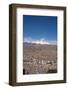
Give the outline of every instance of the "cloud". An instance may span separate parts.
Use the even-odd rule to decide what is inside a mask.
[[[57,41],[55,40],[49,41],[51,43],[49,44],[56,45],[57,45]]]
[[[43,39],[45,38],[41,38],[38,40],[33,39],[30,37],[25,37],[24,40],[24,42],[31,43],[42,44],[46,44],[51,45],[49,44],[56,45],[57,44],[56,41],[50,41]]]

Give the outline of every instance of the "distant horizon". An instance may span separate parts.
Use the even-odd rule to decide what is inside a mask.
[[[57,42],[55,41],[51,41],[39,40],[35,40],[37,41],[32,40],[32,41],[28,39],[28,41],[26,40],[24,40],[24,43],[28,43],[37,44],[42,44],[53,45],[57,45]],[[49,42],[51,43],[48,43]]]
[[[48,44],[44,43],[46,44],[40,43],[36,43],[32,42],[34,43],[30,42],[22,42],[26,44],[31,44],[42,45],[53,45],[57,46],[57,44]]]
[[[23,18],[24,27],[23,28],[24,42],[31,43],[42,44],[46,44],[51,45],[49,44],[53,45],[57,45],[57,17],[55,16],[38,16],[28,15],[24,15]]]

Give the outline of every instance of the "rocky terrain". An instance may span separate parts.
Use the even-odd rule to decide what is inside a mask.
[[[55,45],[39,44],[31,43],[24,43],[23,46],[23,72],[24,76],[26,74],[30,75],[28,74],[40,74],[53,73],[57,73],[57,46]]]

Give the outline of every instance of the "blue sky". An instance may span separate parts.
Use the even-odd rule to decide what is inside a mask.
[[[24,35],[23,33],[24,37],[24,41],[26,42],[31,41],[29,42],[35,41],[33,42],[37,41],[40,42],[41,39],[41,42],[47,42],[52,44],[56,44],[57,40],[57,17],[55,16],[38,16],[24,15],[23,18],[23,23],[24,23],[23,27],[23,31]]]

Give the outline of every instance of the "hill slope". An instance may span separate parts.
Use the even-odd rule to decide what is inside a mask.
[[[24,50],[23,48],[23,58],[24,56],[23,65],[24,71],[23,69],[23,74],[39,74],[52,73],[56,73],[57,71],[57,46],[55,45],[39,44],[31,43],[24,43],[23,46]]]

